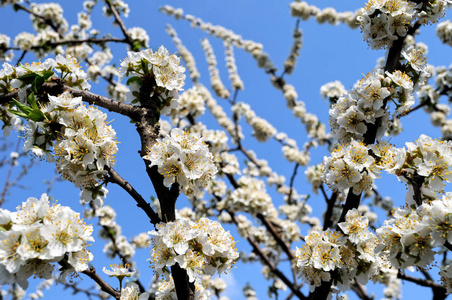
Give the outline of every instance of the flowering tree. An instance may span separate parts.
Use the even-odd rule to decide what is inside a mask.
[[[423,29],[433,25],[444,47],[452,46],[452,22],[440,20],[451,3],[447,0],[369,0],[364,7],[353,12],[337,12],[332,8],[322,9],[299,0],[289,5],[294,24],[292,48],[279,70],[259,43],[244,39],[233,31],[204,21],[177,8],[162,5],[161,13],[208,33],[200,42],[208,67],[210,85],[202,83],[195,59],[171,25],[166,29],[178,53],[172,54],[166,45],[150,49],[148,33],[142,28],[125,26],[130,7],[123,0],[84,1],[75,21],[70,27],[59,3],[38,4],[20,1],[1,1],[2,5],[29,16],[35,33],[21,32],[12,38],[1,33],[0,107],[3,134],[8,137],[14,129],[22,136],[9,157],[2,160],[1,167],[9,166],[0,204],[34,165],[26,165],[15,180],[11,179],[14,168],[28,157],[44,160],[56,169],[57,177],[47,183],[47,192],[22,199],[16,210],[0,209],[0,283],[7,286],[1,297],[22,298],[32,276],[44,280],[30,298],[42,297],[43,289],[57,283],[77,294],[83,293],[90,298],[143,299],[225,299],[226,282],[220,278],[210,279],[217,274],[239,272],[244,264],[262,265],[270,296],[304,299],[327,299],[331,296],[370,299],[375,297],[365,289],[370,281],[383,285],[385,299],[400,299],[402,281],[411,282],[432,292],[434,299],[445,299],[452,290],[452,266],[448,251],[452,249],[452,196],[446,185],[452,180],[452,121],[446,119],[451,109],[440,101],[452,101],[452,69],[427,63],[427,45],[415,39]],[[308,109],[286,77],[293,74],[302,46],[302,23],[310,19],[333,25],[343,24],[359,30],[370,48],[384,50],[385,56],[347,91],[339,81],[325,83],[319,92],[329,103],[328,126]],[[257,114],[257,109],[239,99],[245,84],[239,75],[235,52],[243,50],[251,55],[286,101],[288,110],[305,128],[306,133],[289,136]],[[110,112],[125,121],[120,126],[134,127],[140,142],[127,155],[140,157],[142,173],[152,184],[154,197],[147,201],[143,195],[148,186],[134,186],[116,170],[121,140],[117,136]],[[73,208],[52,202],[52,188],[57,178],[78,188],[80,201],[85,204],[84,217],[97,225],[99,237],[108,240],[103,252],[116,261],[109,269],[96,263],[97,256],[89,249],[94,242],[93,228]],[[143,232],[131,238],[124,235],[115,218],[125,211],[113,210],[111,186],[117,186],[128,194],[123,202],[135,203],[151,223],[137,224]],[[419,132],[417,140],[406,140],[399,147],[391,143],[391,136],[403,136],[402,121],[421,108],[430,115],[432,124],[441,128],[442,138],[435,138]],[[272,140],[281,147],[283,159],[294,167],[285,173],[289,180],[272,168],[273,154],[266,160],[248,147],[245,139],[249,134],[265,148]],[[405,200],[395,205],[377,186],[379,180],[394,180],[394,176],[407,187]],[[316,197],[326,202],[325,213],[315,212],[295,180],[302,169]],[[119,37],[94,27],[92,21],[101,14],[119,27]],[[214,42],[222,42],[229,82],[222,82]],[[153,274],[146,277],[134,252],[141,248],[147,249],[147,259]],[[100,292],[80,287],[79,281],[85,277],[92,278]],[[243,290],[246,299],[256,299],[256,286],[247,285]],[[112,49],[125,46],[126,57],[119,62]],[[310,162],[316,151],[326,152],[322,161]],[[3,139],[4,149],[10,149],[11,138]],[[207,107],[212,119],[203,124]],[[107,276],[118,278],[116,285],[108,282]],[[102,274],[94,266],[104,267]]]

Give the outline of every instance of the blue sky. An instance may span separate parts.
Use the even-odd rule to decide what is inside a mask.
[[[169,4],[213,24],[221,25],[249,39],[262,43],[276,66],[281,69],[292,45],[292,33],[296,20],[290,16],[289,1],[273,0],[262,1],[252,0],[210,1],[204,0],[184,1],[180,0],[168,1],[130,1],[130,16],[124,20],[127,27],[140,26],[147,30],[150,37],[150,47],[156,49],[162,44],[174,53],[176,49],[164,30],[167,22],[173,26],[186,47],[193,53],[204,84],[209,85],[207,66],[201,48],[200,39],[207,37],[213,45],[220,69],[220,75],[228,88],[230,86],[224,64],[224,49],[221,41],[193,28],[184,20],[177,21],[157,11],[159,6]],[[385,55],[384,50],[372,51],[362,39],[359,29],[351,29],[345,25],[332,26],[327,24],[319,25],[313,20],[300,22],[300,28],[303,32],[303,45],[296,69],[292,75],[285,77],[288,82],[296,87],[300,99],[306,103],[307,111],[316,114],[322,122],[328,124],[328,102],[322,99],[319,93],[320,87],[327,82],[338,80],[348,89],[365,74],[372,71],[378,58]],[[249,103],[257,115],[268,120],[280,131],[285,132],[301,146],[307,139],[303,124],[293,118],[280,91],[273,88],[267,75],[245,51],[235,49],[239,74],[244,82],[245,90],[238,94],[238,100]],[[155,193],[145,173],[143,162],[137,154],[139,143],[135,128],[123,116],[108,114],[120,142],[116,170],[138,190],[146,200]],[[123,228],[123,233],[129,236],[152,230],[144,215],[125,192],[111,185],[107,202],[118,211],[117,221]],[[3,208],[13,209],[28,197],[33,196],[38,197],[47,187],[40,182],[53,176],[53,166],[41,161],[38,167],[33,168],[22,183],[27,186],[27,190],[13,189]],[[241,299],[241,289],[248,281],[254,286],[260,299],[267,299],[266,287],[260,274],[260,266],[239,264],[232,274],[224,278],[233,288],[228,294],[231,299]],[[250,136],[251,130],[243,123],[244,132],[248,134],[244,141],[245,147],[255,150],[259,158],[267,158],[273,170],[289,178],[294,167],[282,158],[280,145],[274,142],[260,144]],[[407,141],[414,141],[422,132],[438,138],[442,135],[438,128],[432,128],[424,111],[417,111],[402,121],[405,130],[400,136],[393,138],[392,142],[401,147]],[[442,45],[434,33],[435,26],[422,27],[418,40],[429,44],[428,63],[435,65],[450,65],[451,47]],[[11,8],[0,8],[0,33],[7,34],[12,37],[23,31],[33,32],[28,15],[23,12],[13,13]],[[78,192],[69,182],[61,182],[56,185],[51,195],[63,205],[69,205],[79,211],[83,210],[78,204]],[[404,203],[405,187],[393,177],[376,182],[382,195],[391,195],[398,206]],[[335,1],[334,0],[311,1],[321,8],[332,6],[338,11],[355,10],[364,4],[362,0]],[[110,33],[114,36],[122,37],[118,27],[111,28],[111,19],[105,20],[97,8],[92,25],[103,33]],[[76,22],[76,13],[82,9],[82,1],[60,1],[70,25]],[[95,256],[93,263],[99,272],[103,267],[119,261],[110,262],[102,258],[103,241],[97,237],[92,249]],[[151,273],[146,260],[149,254],[149,250],[139,250],[136,259],[145,284]],[[423,288],[412,289],[413,285],[404,284],[403,293],[405,297],[430,297],[430,290]],[[308,202],[314,209],[314,215],[320,217],[325,207],[324,200],[319,196],[312,195]],[[304,168],[300,168],[295,184],[299,193],[312,193],[303,176]],[[112,48],[116,63],[126,55],[126,48],[115,44]],[[50,298],[63,294],[69,299],[78,299],[82,296],[73,296],[58,287],[46,295]],[[322,147],[312,153],[312,163],[319,163],[328,152]],[[214,128],[219,128],[214,119],[204,115],[202,122]],[[105,94],[104,84],[93,85],[93,92]],[[239,240],[238,249],[250,249],[245,240]],[[375,287],[377,298],[381,297],[382,285]],[[0,171],[0,184],[7,173],[3,167]],[[181,207],[189,204],[182,196],[178,202]],[[28,53],[23,62],[30,62],[35,59]],[[274,191],[269,189],[276,202],[280,199]],[[229,108],[226,101],[219,101],[229,113]],[[89,279],[84,278],[84,286],[91,286]],[[190,88],[192,83],[188,79],[185,88]],[[106,278],[113,286],[117,283]]]

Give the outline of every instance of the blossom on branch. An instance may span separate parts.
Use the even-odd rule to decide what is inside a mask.
[[[81,272],[88,268],[88,263],[93,259],[93,255],[85,248],[94,240],[91,236],[93,230],[92,226],[85,224],[78,214],[68,207],[50,203],[47,195],[43,194],[40,199],[30,197],[18,207],[16,212],[10,212],[6,210],[0,209],[0,269],[3,269],[3,274],[0,278],[0,284],[15,282],[24,288],[28,287],[28,278],[34,275],[40,278],[50,279],[55,268],[52,263],[59,262],[65,267],[60,270],[64,273]]]
[[[172,222],[157,224],[157,229],[148,233],[152,236],[153,247],[150,260],[153,268],[159,274],[169,273],[168,267],[172,266],[177,262],[181,268],[186,269],[190,282],[198,282],[203,274],[213,275],[217,273],[229,272],[238,257],[238,253],[235,247],[235,243],[228,230],[226,232],[218,222],[203,218],[195,222],[182,218]]]
[[[181,192],[188,195],[199,192],[209,184],[217,172],[217,169],[213,162],[211,153],[209,152],[208,147],[203,141],[199,134],[192,133],[176,128],[171,131],[170,135],[166,136],[162,140],[158,139],[148,154],[144,158],[151,161],[150,166],[158,165],[158,172],[164,176],[164,185],[168,187],[175,182],[179,184]]]

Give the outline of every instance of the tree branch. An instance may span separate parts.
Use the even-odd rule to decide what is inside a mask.
[[[55,47],[62,45],[73,45],[85,43],[98,44],[103,44],[108,42],[121,43],[127,43],[129,42],[125,39],[118,38],[112,37],[108,37],[110,38],[104,37],[106,38],[92,38],[80,39],[64,40],[56,42],[49,42],[45,44],[46,46]],[[33,46],[29,49],[31,50],[37,50],[42,49],[42,45],[38,45],[40,46]],[[22,48],[18,47],[7,47],[6,50],[22,50]]]
[[[424,287],[428,287],[446,290],[443,286],[433,281],[428,279],[424,279],[418,278],[404,274],[403,275],[400,271],[397,275],[397,278],[411,282],[416,283],[416,284]]]
[[[265,216],[260,213],[258,213],[256,218],[260,219],[266,228],[270,233],[276,241],[278,244],[283,250],[291,261],[295,259],[295,256],[286,244],[281,238],[280,236],[274,227],[271,221]]]
[[[59,29],[51,20],[34,12],[26,7],[16,3],[16,4],[12,5],[15,10],[22,10],[37,18],[42,20],[45,24],[49,25],[52,29],[62,37],[61,33],[59,33],[58,29]]]
[[[120,299],[120,295],[121,293],[116,290],[109,285],[97,274],[95,268],[91,267],[82,272],[82,273],[86,275],[95,281],[101,288],[101,290],[107,293],[112,296],[116,299]]]
[[[69,86],[65,84],[62,80],[55,78],[47,82],[42,85],[41,89],[43,94],[59,95],[65,91],[69,91],[73,96],[77,97],[81,97],[84,102],[102,107],[110,111],[118,113],[129,117],[135,120],[140,112],[140,109],[131,105],[116,101],[109,98],[92,93],[88,91],[76,89]],[[0,105],[8,103],[14,99],[18,97],[18,92],[16,91],[11,93],[0,95]]]
[[[334,207],[338,196],[338,192],[333,192],[330,199],[327,197],[322,184],[321,189],[327,202],[327,209],[325,213],[323,230],[325,231],[326,230],[331,227],[334,227],[333,221],[332,219]]]
[[[130,185],[130,183],[123,179],[112,167],[106,166],[105,168],[108,172],[109,176],[108,181],[118,184],[121,187],[137,202],[137,206],[141,208],[146,214],[149,218],[151,223],[155,225],[161,222],[161,220],[156,212],[152,208],[149,203],[145,201],[143,197]]]
[[[293,173],[290,180],[289,188],[289,192],[287,200],[287,203],[292,204],[292,199],[293,189],[294,181],[297,174],[297,172],[299,165],[300,164],[296,163],[294,168]]]
[[[121,30],[122,31],[127,42],[130,46],[132,50],[134,49],[134,45],[133,41],[129,35],[125,26],[121,18],[120,17],[118,12],[114,6],[111,1],[107,0],[106,3],[112,12],[116,22],[117,22]]]

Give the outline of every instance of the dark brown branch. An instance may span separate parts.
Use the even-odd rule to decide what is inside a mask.
[[[84,43],[99,44],[104,44],[109,42],[120,43],[127,43],[129,42],[125,39],[110,37],[112,38],[90,38],[82,39],[64,40],[56,42],[49,42],[45,44],[46,46],[55,47],[62,45],[75,45]],[[33,46],[29,49],[31,50],[38,50],[42,48],[42,44],[38,46]],[[19,47],[7,47],[6,50],[23,50]]]
[[[324,190],[323,186],[322,184],[321,189],[324,194],[325,198],[327,202],[327,209],[325,213],[323,230],[326,230],[331,227],[334,227],[332,216],[333,216],[333,212],[334,208],[338,195],[338,193],[334,191],[330,199],[328,199]]]
[[[351,287],[352,289],[358,296],[359,297],[364,300],[373,300],[374,298],[375,297],[370,297],[367,293],[365,289],[355,278],[354,281],[353,285]]]
[[[143,197],[130,185],[130,183],[123,179],[113,168],[106,166],[105,168],[108,172],[109,176],[108,181],[117,184],[121,187],[137,202],[137,206],[141,208],[146,214],[149,218],[151,223],[155,225],[161,222],[161,220],[156,212],[152,208],[149,203],[145,201]]]
[[[447,240],[444,245],[448,250],[452,251],[452,246]]]
[[[155,84],[152,78],[144,78],[143,84],[140,88],[140,102],[142,106],[135,118],[136,129],[140,137],[141,143],[141,149],[139,152],[141,157],[145,156],[150,150],[157,140],[159,133],[159,128],[156,124],[159,119],[157,93],[153,93],[152,89]],[[149,161],[143,159],[146,167],[146,172],[151,180],[158,198],[160,205],[161,216],[162,222],[171,222],[176,220],[175,206],[179,193],[179,185],[176,181],[170,188],[165,186],[163,182],[164,177],[158,171],[158,166],[150,167]],[[171,271],[174,281],[176,289],[176,293],[179,299],[194,300],[195,287],[194,284],[189,282],[186,270],[181,268],[178,264],[171,267]],[[107,4],[112,5],[107,0]]]
[[[135,120],[139,112],[139,108],[135,107],[131,105],[116,101],[106,97],[95,94],[88,91],[76,89],[64,84],[63,80],[54,79],[43,84],[41,88],[43,93],[47,93],[53,95],[59,95],[65,91],[69,91],[73,96],[77,97],[81,97],[84,102],[102,107],[110,111],[118,113],[129,117]],[[8,103],[13,99],[18,98],[18,92],[13,92],[8,94],[0,95],[0,105]]]
[[[420,286],[427,287],[434,287],[434,288],[446,290],[444,287],[437,283],[433,281],[428,279],[424,279],[418,278],[404,274],[403,274],[399,272],[397,275],[397,278],[411,282],[415,283]]]
[[[295,178],[297,174],[297,172],[299,165],[300,164],[296,163],[294,168],[293,173],[291,177],[289,187],[289,191],[287,201],[288,204],[292,204],[292,200],[293,188]]]
[[[95,297],[101,299],[102,299],[102,295],[100,293],[96,293],[92,291],[95,290],[94,287],[84,289],[77,287],[78,283],[70,283],[66,282],[64,283],[60,282],[57,284],[60,284],[64,286],[64,290],[68,289],[72,289],[72,294],[75,295],[79,293],[85,294],[89,299],[93,299],[93,297]]]
[[[19,65],[24,58],[27,52],[27,50],[24,50],[19,58],[16,63],[16,65]]]
[[[278,244],[283,250],[291,261],[295,259],[295,256],[286,244],[281,238],[280,236],[274,227],[271,221],[265,216],[258,212],[257,217],[260,221],[261,220],[265,227],[270,233],[276,241]]]
[[[57,33],[62,37],[61,33],[59,33],[59,29],[57,25],[54,24],[51,20],[32,11],[24,6],[23,6],[19,4],[14,4],[13,7],[16,10],[22,10],[37,18],[42,20],[45,24],[49,26]]]
[[[106,3],[110,9],[111,10],[116,22],[117,22],[127,42],[130,46],[133,51],[134,49],[134,45],[133,41],[128,33],[126,28],[121,18],[120,17],[118,12],[114,6],[111,1],[107,0]]]
[[[425,179],[425,176],[419,175],[416,171],[413,175],[413,178],[409,177],[405,172],[402,176],[412,185],[414,196],[413,194],[413,198],[415,202],[418,206],[422,205],[422,193],[421,189]]]
[[[100,286],[101,290],[112,296],[116,299],[120,299],[120,292],[119,292],[106,283],[96,272],[95,267],[91,267],[82,272],[82,273],[86,275],[92,279]]]

